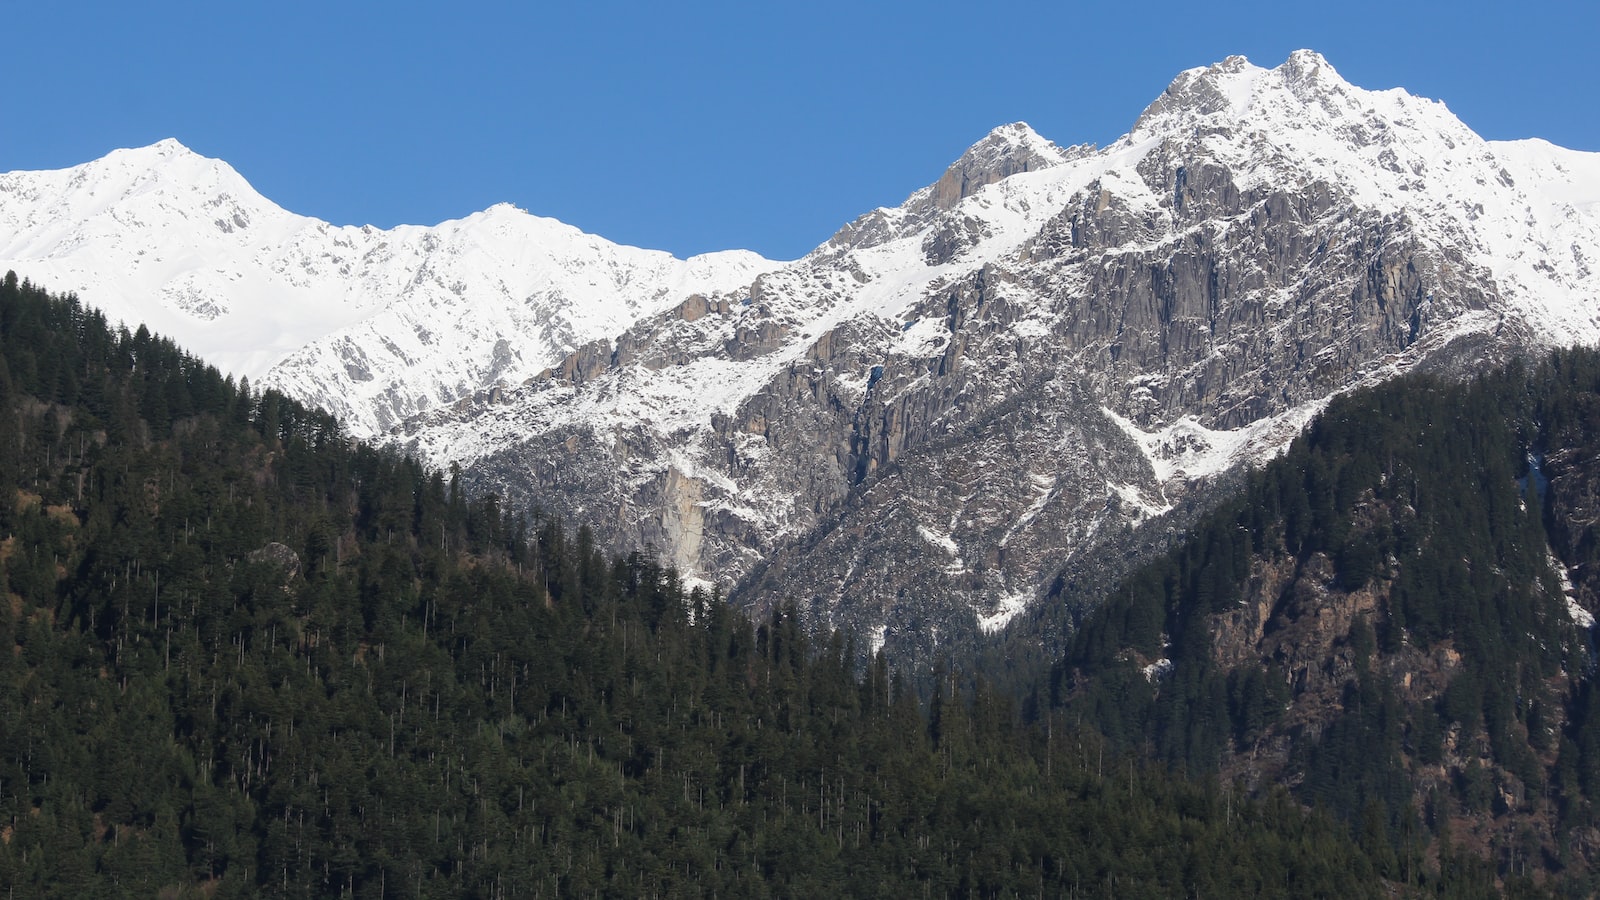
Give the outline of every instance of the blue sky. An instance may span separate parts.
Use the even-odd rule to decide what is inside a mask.
[[[431,224],[505,201],[624,243],[688,254],[741,246],[781,259],[800,255],[868,208],[898,203],[996,125],[1023,119],[1057,143],[1109,142],[1124,132],[1178,71],[1239,53],[1270,67],[1301,46],[1320,50],[1347,80],[1367,88],[1401,87],[1445,102],[1486,138],[1541,137],[1575,149],[1600,150],[1599,2],[1459,3],[1343,2],[1329,4],[1154,2],[873,3],[820,0],[806,4],[578,2],[332,3],[13,2],[0,25],[0,170],[64,167],[169,136],[232,164],[266,196],[292,211],[344,224]]]

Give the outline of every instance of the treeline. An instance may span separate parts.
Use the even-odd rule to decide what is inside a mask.
[[[1064,712],[1025,719],[1005,696],[947,674],[927,709],[880,659],[861,673],[844,637],[809,638],[790,610],[753,624],[646,556],[605,557],[584,530],[505,516],[493,496],[467,497],[455,479],[346,439],[331,418],[224,376],[142,329],[130,335],[70,298],[54,298],[11,275],[0,283],[0,881],[8,896],[770,896],[855,895],[1358,896],[1382,893],[1376,867],[1339,826],[1275,791],[1253,801],[1213,777],[1190,781],[1110,747]]]
[[[1600,551],[1594,528],[1600,473],[1590,462],[1600,456],[1600,353],[1575,349],[1457,383],[1418,375],[1335,399],[1282,457],[1250,476],[1242,492],[1202,520],[1171,553],[1131,576],[1071,634],[1071,650],[1053,668],[1040,705],[1089,720],[1120,750],[1138,748],[1180,770],[1292,786],[1298,800],[1342,819],[1386,877],[1409,883],[1434,866],[1488,866],[1508,885],[1550,876],[1576,896],[1599,890],[1600,724],[1592,634],[1569,613],[1563,571],[1572,572],[1574,599],[1593,606]]]

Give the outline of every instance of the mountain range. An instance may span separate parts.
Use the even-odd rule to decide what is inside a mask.
[[[1069,600],[1127,569],[1205,509],[1241,469],[1278,453],[1333,396],[1418,368],[1460,373],[1534,349],[1600,341],[1600,156],[1533,141],[1485,142],[1435,100],[1350,86],[1319,54],[1301,50],[1270,70],[1238,57],[1182,73],[1113,144],[1060,147],[1019,122],[996,129],[900,206],[867,212],[799,260],[777,263],[740,250],[685,259],[610,243],[503,205],[435,228],[341,228],[279,210],[228,167],[168,141],[62,171],[0,174],[0,266],[174,338],[212,362],[336,414],[355,436],[391,442],[496,494],[504,505],[590,526],[606,547],[651,548],[687,577],[759,610],[792,599],[817,622],[854,631],[870,645],[912,655],[1008,622],[1043,596]]]

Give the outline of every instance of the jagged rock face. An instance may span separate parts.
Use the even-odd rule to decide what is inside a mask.
[[[1064,149],[1039,140],[1026,123],[1014,123],[997,129],[965,152],[926,193],[922,203],[912,207],[913,213],[926,214],[932,210],[949,210],[979,189],[1015,174],[1047,168],[1088,155],[1094,148],[1085,145]]]
[[[1254,197],[1233,191],[1222,169],[1201,167],[1206,176],[1188,184],[1200,197],[1223,198],[1219,209],[1191,211],[1198,227],[1181,237],[1139,234],[1112,244],[1089,237],[1137,229],[1115,202],[1069,210],[1046,227],[1022,268],[989,267],[917,311],[944,317],[950,337],[941,355],[885,364],[879,392],[859,406],[852,430],[854,449],[847,471],[862,487],[800,550],[779,553],[740,594],[759,605],[790,597],[806,600],[833,624],[895,637],[900,649],[924,653],[941,637],[971,629],[974,607],[981,626],[994,627],[1035,597],[1053,572],[1081,556],[1098,558],[1155,510],[1170,510],[1205,485],[1159,479],[1137,444],[1102,408],[1153,430],[1190,415],[1212,430],[1242,429],[1317,403],[1385,356],[1404,357],[1437,315],[1455,319],[1489,303],[1479,284],[1424,284],[1425,256],[1403,241],[1403,223],[1362,221],[1321,193]],[[1018,293],[1051,302],[1051,332],[1031,340],[1017,338],[1025,314]],[[1050,296],[1051,283],[1071,266],[1088,282],[1082,292]],[[1078,240],[1057,241],[1056,227]],[[1156,246],[1129,252],[1128,242]]]
[[[617,548],[654,546],[687,575],[733,588],[735,600],[759,608],[793,598],[820,621],[848,627],[897,652],[922,653],[955,635],[999,626],[1070,572],[1127,565],[1150,540],[1130,534],[1181,526],[1232,467],[1273,454],[1333,393],[1419,365],[1461,370],[1527,347],[1600,336],[1587,260],[1600,250],[1593,206],[1570,204],[1550,216],[1540,197],[1600,174],[1596,158],[1484,143],[1437,105],[1394,92],[1373,95],[1347,85],[1315,54],[1299,54],[1271,72],[1237,59],[1182,75],[1122,141],[1102,151],[1059,149],[1020,125],[999,129],[901,207],[866,214],[806,258],[760,277],[747,289],[695,298],[639,323],[612,342],[594,343],[520,388],[407,424],[400,439],[433,460],[461,460],[484,486],[595,528]],[[1530,255],[1565,241],[1576,249],[1537,260]]]
[[[114,317],[145,320],[214,359],[340,415],[358,435],[381,433],[439,467],[460,462],[468,478],[512,504],[587,524],[614,549],[654,548],[688,577],[719,585],[756,609],[792,597],[821,621],[848,626],[898,652],[918,653],[974,628],[996,628],[1037,598],[1090,590],[1185,523],[1231,471],[1273,453],[1336,392],[1417,366],[1463,371],[1530,346],[1600,340],[1600,157],[1533,142],[1485,143],[1435,102],[1351,87],[1317,54],[1301,51],[1272,71],[1238,58],[1182,73],[1111,147],[1058,147],[1019,123],[997,129],[899,207],[864,214],[803,259],[781,265],[739,251],[684,260],[615,245],[504,206],[435,228],[340,229],[272,207],[227,167],[168,142],[68,171],[0,175],[0,265],[98,300],[130,284],[159,302],[123,297]]]
[[[1213,428],[1234,429],[1340,389],[1352,373],[1386,354],[1403,352],[1442,322],[1489,308],[1484,281],[1451,276],[1414,237],[1404,216],[1360,210],[1332,187],[1318,182],[1297,193],[1266,189],[1239,192],[1221,166],[1177,158],[1146,167],[1172,181],[1171,221],[1155,227],[1120,208],[1113,197],[1093,197],[1049,224],[1031,251],[1031,261],[1080,266],[1087,281],[1061,337],[1068,347],[1097,355],[1093,386],[1119,410],[1144,427],[1189,414]],[[1036,288],[1048,291],[1052,270]]]

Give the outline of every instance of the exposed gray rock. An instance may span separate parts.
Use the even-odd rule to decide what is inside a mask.
[[[270,564],[279,568],[282,574],[282,582],[286,589],[301,572],[301,561],[298,555],[292,548],[277,542],[271,542],[247,555],[247,559],[252,562]]]
[[[1042,596],[1079,603],[1185,526],[1243,466],[1277,452],[1331,394],[1420,365],[1450,372],[1600,329],[1577,300],[1600,286],[1581,261],[1600,252],[1600,226],[1580,211],[1548,228],[1591,248],[1541,269],[1522,266],[1489,211],[1531,209],[1526,174],[1508,183],[1499,153],[1428,101],[1367,94],[1342,82],[1319,56],[1302,54],[1271,72],[1235,60],[1182,75],[1125,139],[1102,151],[1058,149],[1020,125],[999,129],[903,206],[862,216],[805,259],[761,276],[745,290],[694,296],[606,341],[586,345],[545,374],[491,402],[483,397],[409,423],[400,438],[436,462],[462,461],[470,478],[508,500],[588,524],[615,549],[654,547],[687,576],[732,588],[732,600],[758,610],[792,598],[817,621],[852,629],[869,645],[915,656],[978,628],[997,628]],[[1461,204],[1462,183],[1482,185],[1483,199]]]

